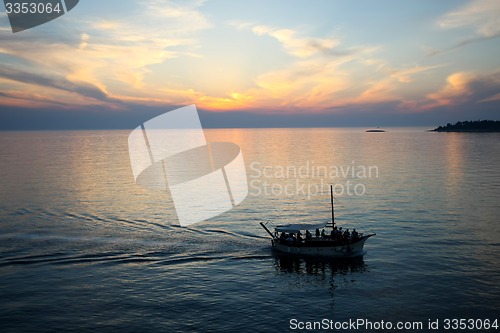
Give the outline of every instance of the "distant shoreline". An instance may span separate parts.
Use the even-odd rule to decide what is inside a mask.
[[[480,120],[476,121],[460,121],[454,124],[449,123],[445,126],[440,126],[432,130],[428,130],[431,132],[474,132],[476,133],[481,132],[485,132],[489,133],[494,132],[500,132],[500,121],[486,120]]]

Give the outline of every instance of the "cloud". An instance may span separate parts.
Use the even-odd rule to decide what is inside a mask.
[[[485,98],[479,101],[480,102],[493,102],[500,101],[500,93],[496,93],[498,94],[495,94],[491,96]]]
[[[61,76],[52,75],[50,76],[39,73],[28,72],[5,66],[0,66],[0,84],[10,87],[4,90],[2,95],[4,98],[2,104],[13,106],[36,107],[53,105],[57,107],[68,108],[78,105],[97,105],[106,106],[110,108],[115,108],[121,106],[121,101],[111,98],[106,92],[91,84],[84,82],[73,82]]]
[[[187,30],[194,31],[198,31],[210,28],[212,25],[209,21],[198,9],[206,2],[202,0],[189,1],[191,0],[177,1],[151,0],[145,0],[140,2],[147,8],[146,10],[153,19],[159,19],[163,21],[167,19],[177,28],[183,33]]]
[[[270,37],[278,41],[285,53],[292,57],[279,68],[268,71],[259,75],[255,79],[256,87],[240,93],[252,102],[251,108],[260,108],[280,110],[285,109],[289,112],[300,112],[304,110],[319,111],[341,106],[353,101],[357,93],[362,89],[363,83],[357,83],[353,81],[352,74],[364,69],[371,67],[370,61],[372,54],[377,51],[379,47],[361,45],[345,48],[339,38],[308,36],[297,30],[289,28],[279,28],[266,25],[240,21],[233,21],[229,24],[238,29],[252,31],[256,36]],[[346,69],[348,64],[353,64],[354,69]]]
[[[400,87],[413,83],[417,75],[445,66],[437,65],[424,66],[418,65],[395,67],[384,60],[375,58],[374,54],[381,50],[383,46],[363,45],[357,45],[345,48],[339,38],[327,37],[310,37],[288,28],[279,28],[246,22],[231,22],[237,29],[250,30],[260,36],[269,36],[275,38],[282,46],[284,51],[296,58],[292,63],[279,69],[260,75],[256,80],[256,84],[262,89],[258,92],[254,91],[251,94],[266,100],[265,104],[273,104],[281,108],[285,107],[294,109],[325,110],[346,107],[353,105],[365,105],[396,102],[400,103],[406,99]]]
[[[88,45],[88,44],[90,37],[88,34],[84,33],[82,33],[81,36],[81,38],[79,46],[79,50],[84,50]]]
[[[258,36],[268,36],[276,39],[282,46],[287,53],[295,57],[301,58],[305,58],[317,55],[343,56],[352,54],[358,51],[355,49],[342,49],[339,47],[341,43],[340,38],[328,37],[304,37],[294,29],[286,28],[280,28],[272,27],[267,25],[255,24],[247,22],[242,22],[234,21],[229,24],[241,30],[250,30]]]
[[[419,109],[424,110],[432,109],[445,106],[449,107],[467,104],[473,105],[475,104],[492,102],[498,99],[500,87],[500,71],[497,70],[489,74],[483,74],[468,72],[459,72],[451,74],[447,79],[445,85],[437,91],[427,95],[427,100],[419,106]]]
[[[444,29],[468,28],[472,30],[472,34],[463,38],[456,43],[442,51],[435,49],[428,49],[427,55],[432,56],[447,51],[454,50],[479,41],[496,38],[500,37],[500,1],[496,0],[477,0],[466,3],[466,5],[454,11],[447,13],[438,21],[438,25]]]
[[[427,95],[427,98],[433,101],[435,103],[429,104],[433,107],[456,104],[464,101],[469,98],[472,93],[470,90],[469,83],[474,79],[474,75],[470,73],[460,72],[452,74],[448,77],[446,81],[446,85],[438,91]]]
[[[455,11],[448,13],[440,20],[439,25],[444,28],[472,27],[478,36],[487,37],[492,37],[500,35],[500,2],[496,0],[477,0],[466,3],[466,5]]]
[[[290,28],[279,28],[243,21],[234,21],[229,24],[238,29],[251,31],[258,36],[269,36],[278,41],[286,54],[293,56],[279,68],[258,75],[255,79],[256,88],[249,89],[237,93],[245,97],[249,107],[279,110],[287,110],[287,112],[325,112],[329,110],[348,107],[354,105],[371,105],[385,103],[399,103],[406,99],[400,87],[412,84],[418,75],[444,66],[440,65],[422,66],[418,65],[397,67],[392,66],[386,61],[373,57],[380,50],[381,46],[356,45],[348,48],[343,47],[341,39],[329,37],[311,37]],[[228,108],[238,103],[229,95],[220,99],[217,108],[222,104]]]
[[[103,101],[108,101],[110,100],[107,94],[97,87],[84,82],[78,83],[72,82],[64,78],[46,77],[45,76],[16,70],[7,68],[2,66],[0,69],[0,78],[46,87],[49,87],[79,94],[83,96]]]
[[[415,66],[407,68],[399,69],[391,69],[387,66],[384,66],[384,69],[388,71],[390,77],[401,83],[409,83],[414,80],[412,76],[424,72],[432,70],[438,68],[443,67],[443,65],[434,65],[432,66]]]
[[[370,59],[364,62],[369,65],[375,66],[377,72],[382,74],[375,79],[367,81],[365,83],[366,88],[355,98],[351,100],[351,103],[367,104],[391,102],[404,100],[399,88],[403,85],[407,85],[415,81],[415,76],[424,72],[430,71],[436,68],[442,67],[442,65],[426,66],[417,66],[419,65],[403,68],[394,68],[385,61]]]
[[[340,69],[341,62],[336,62],[325,60],[320,61],[316,60],[309,60],[296,62],[282,69],[269,72],[258,77],[256,82],[261,91],[252,94],[260,97],[260,102],[264,105],[269,104],[278,107],[283,107],[295,109],[311,109],[309,110],[325,109],[329,107],[333,104],[337,104],[340,94],[351,86],[350,80],[344,71]]]
[[[32,85],[45,88],[37,90],[48,94],[44,100],[48,102],[53,101],[57,107],[59,98],[65,102],[68,98],[67,93],[75,93],[91,104],[97,101],[117,104],[121,101],[154,104],[164,102],[169,99],[161,95],[161,89],[156,85],[152,85],[145,79],[151,71],[151,66],[182,56],[190,57],[196,56],[197,32],[210,27],[209,21],[198,11],[203,2],[199,1],[165,2],[153,1],[132,2],[128,4],[134,7],[137,20],[130,20],[129,16],[112,20],[99,20],[83,17],[72,21],[72,31],[79,33],[70,34],[59,28],[64,21],[54,21],[50,26],[42,27],[14,37],[7,35],[0,36],[0,59],[6,59],[5,64],[10,64],[11,68],[3,67],[0,76],[10,80],[7,86],[12,96],[16,95],[18,99],[25,98],[28,105],[31,97],[33,102],[40,100],[40,94],[36,95]],[[163,88],[167,88],[171,82],[165,82]],[[45,29],[51,29],[51,33],[46,33]],[[29,77],[26,73],[36,73]],[[20,87],[25,90],[21,95]],[[61,94],[58,98],[56,91]]]
[[[404,87],[409,86],[410,91],[414,83],[418,84],[416,78],[420,74],[445,66],[443,65],[421,66],[417,65],[406,67],[395,68],[383,60],[373,58],[369,58],[360,62],[367,66],[359,70],[365,73],[366,78],[362,81],[355,84],[361,89],[356,96],[344,100],[345,105],[371,105],[385,103],[406,103],[408,92],[404,93]]]

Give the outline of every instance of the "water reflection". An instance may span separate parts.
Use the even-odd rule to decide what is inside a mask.
[[[357,280],[356,276],[369,270],[362,257],[357,258],[343,259],[303,257],[292,256],[282,253],[274,252],[274,265],[282,283],[282,287],[288,292],[292,292],[296,299],[306,300],[311,301],[313,298],[317,304],[323,303],[333,313],[335,308],[335,304],[339,301],[338,294],[339,288],[347,287],[346,291],[353,290],[353,285]]]
[[[368,267],[364,262],[363,257],[341,259],[306,257],[300,257],[279,253],[274,253],[275,265],[276,270],[283,273],[293,273],[301,275],[306,275],[321,276],[348,275],[354,273],[362,273],[368,271]]]

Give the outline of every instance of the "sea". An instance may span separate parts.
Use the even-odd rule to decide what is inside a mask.
[[[368,133],[363,128],[264,128],[260,129],[206,129],[205,135],[208,142],[232,142],[240,146],[247,173],[248,193],[244,201],[225,213],[186,227],[180,226],[170,192],[146,189],[135,183],[128,151],[129,130],[0,132],[0,332],[268,332],[309,331],[362,332],[500,331],[500,133],[435,133],[423,128],[387,128],[385,133]],[[366,241],[364,257],[351,259],[330,259],[294,257],[274,252],[269,234],[258,224],[325,223],[331,220],[330,185],[334,186],[336,225],[375,235]]]

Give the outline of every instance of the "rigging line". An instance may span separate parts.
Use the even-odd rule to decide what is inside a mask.
[[[362,228],[364,229],[365,227],[367,232],[372,233],[376,233],[370,228],[366,228],[365,226],[366,223],[364,223],[348,208],[339,200],[334,196],[335,200],[337,200],[342,207],[355,219],[357,223],[354,224],[356,224]]]

